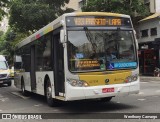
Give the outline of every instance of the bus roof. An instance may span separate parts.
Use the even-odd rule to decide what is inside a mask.
[[[66,13],[56,19],[50,23],[39,30],[28,37],[17,44],[16,47],[18,47],[18,48],[30,43],[31,42],[50,32],[53,30],[57,29],[58,27],[63,26],[64,22],[62,22],[66,19],[63,19],[67,16],[108,16],[121,17],[130,18],[130,16],[128,15],[115,13],[103,12],[74,12],[72,13]]]

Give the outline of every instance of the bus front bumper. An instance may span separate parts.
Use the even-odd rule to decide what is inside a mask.
[[[126,96],[130,94],[138,94],[140,89],[140,87],[139,80],[131,83],[119,84],[108,85],[100,86],[84,87],[73,87],[68,84],[66,95],[66,101],[78,100],[89,99],[93,99],[109,97],[124,96]]]

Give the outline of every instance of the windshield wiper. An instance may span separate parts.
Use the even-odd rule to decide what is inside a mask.
[[[88,40],[91,44],[92,45],[92,49],[96,55],[96,44],[92,41],[94,40],[91,33],[88,29],[87,27],[84,27],[85,32]]]

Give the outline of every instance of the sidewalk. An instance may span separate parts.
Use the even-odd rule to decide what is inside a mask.
[[[140,76],[140,81],[159,81],[160,83],[160,77],[148,76]]]

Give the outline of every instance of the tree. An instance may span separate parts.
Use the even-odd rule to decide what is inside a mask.
[[[12,0],[11,4],[12,4],[10,9],[10,13],[9,24],[15,31],[27,33],[32,33],[43,27],[49,23],[50,22],[57,18],[58,16],[64,12],[64,10],[62,10],[62,6],[63,6],[70,1],[68,0]],[[69,8],[68,10],[70,10]]]
[[[7,15],[6,11],[4,9],[5,7],[6,9],[9,3],[9,0],[0,0],[0,22],[5,14],[6,15]]]
[[[126,14],[130,15],[134,22],[135,24],[137,20],[137,17],[143,18],[145,16],[149,14],[149,10],[147,8],[143,3],[142,0],[87,0],[87,3],[82,7],[82,11],[87,11],[85,12],[93,11],[106,12],[110,12]]]
[[[6,33],[0,36],[0,54],[2,55],[6,55],[8,58],[8,62],[12,64],[13,62],[13,58],[15,46],[16,44],[28,36],[30,36],[26,34],[21,32],[22,33],[18,32],[17,33],[15,32],[10,28],[9,28]]]

